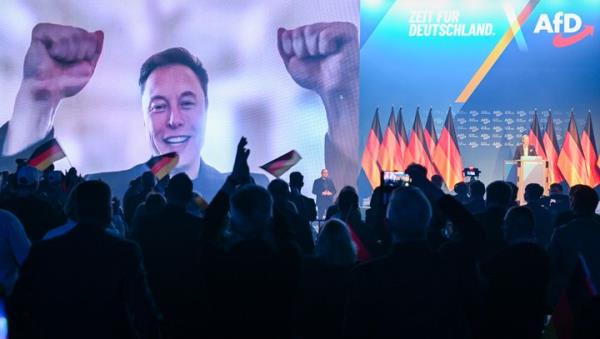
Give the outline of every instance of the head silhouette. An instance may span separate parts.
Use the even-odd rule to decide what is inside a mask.
[[[398,188],[392,195],[390,202],[388,205],[386,216],[389,224],[393,242],[396,243],[427,240],[427,232],[432,216],[432,209],[428,200],[420,189],[415,187]]]
[[[295,188],[300,190],[303,186],[304,184],[303,179],[304,179],[303,175],[299,172],[295,171],[290,174],[289,184],[290,188]]]
[[[469,186],[471,198],[476,199],[483,199],[484,196],[486,191],[485,186],[481,181],[477,180],[470,183]]]
[[[358,195],[356,191],[353,187],[349,186],[345,186],[340,192],[338,196],[337,203],[340,212],[345,216],[351,211],[356,210],[359,206],[359,199]]]
[[[526,202],[531,203],[539,201],[543,194],[544,188],[540,185],[536,183],[530,183],[525,187],[524,198]]]
[[[512,190],[510,186],[506,182],[502,181],[494,181],[487,186],[486,193],[486,205],[490,206],[494,205],[506,208],[510,204],[512,195]]]
[[[350,232],[347,226],[343,221],[334,218],[327,221],[320,232],[315,249],[316,257],[323,262],[330,265],[343,266],[349,266],[354,264],[356,260],[357,249],[351,237]]]
[[[510,208],[505,216],[504,230],[505,240],[510,243],[521,240],[531,240],[535,239],[534,220],[533,212],[528,207],[522,206]]]
[[[270,182],[268,186],[268,190],[272,197],[275,204],[283,203],[289,200],[290,194],[290,189],[288,185],[284,180],[280,179],[275,179]]]
[[[166,199],[168,203],[176,205],[182,205],[184,206],[191,200],[193,192],[193,184],[189,177],[184,173],[178,173],[170,179],[169,183],[165,191]]]
[[[110,187],[104,182],[97,180],[92,180],[80,183],[72,190],[65,205],[65,211],[68,216],[76,222],[92,225],[101,228],[105,228],[111,221],[112,216],[111,193]]]
[[[268,191],[262,187],[252,184],[241,186],[231,197],[230,202],[231,228],[232,232],[244,239],[262,237],[266,231],[271,220],[273,200]]]
[[[577,215],[584,216],[589,216],[594,214],[599,201],[598,195],[595,190],[590,187],[586,185],[575,185],[571,190],[571,208],[573,212]]]

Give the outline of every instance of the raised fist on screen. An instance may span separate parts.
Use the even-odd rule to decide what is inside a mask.
[[[46,23],[42,23],[35,26],[32,32],[32,40],[24,60],[24,81],[31,81],[37,91],[42,90],[59,100],[76,94],[81,91],[91,78],[93,74],[102,50],[104,35],[102,31],[89,32],[80,28]]]
[[[355,25],[347,22],[334,22],[330,23],[316,23],[288,30],[282,28],[278,29],[278,49],[287,70],[295,81],[301,86],[307,89],[316,91],[319,95],[325,95],[332,91],[343,90],[346,85],[353,81],[357,81],[358,75],[358,33]]]

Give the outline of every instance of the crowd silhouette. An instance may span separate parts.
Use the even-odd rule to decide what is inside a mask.
[[[411,185],[392,189],[381,186],[373,192],[368,210],[362,214],[356,189],[349,186],[341,188],[323,220],[318,220],[315,200],[302,195],[303,174],[292,172],[289,183],[277,178],[265,188],[254,184],[248,167],[246,139],[240,139],[233,168],[220,190],[209,203],[195,193],[192,180],[183,172],[159,182],[150,171],[131,182],[121,202],[103,181],[82,179],[74,168],[64,174],[51,167],[42,173],[22,162],[14,173],[2,173],[0,201],[0,294],[6,300],[10,338],[453,338],[543,338],[563,291],[573,289],[570,283],[580,257],[585,258],[590,283],[600,286],[600,217],[595,213],[599,198],[589,186],[576,185],[565,196],[560,185],[552,185],[548,197],[541,186],[533,183],[525,187],[524,202],[517,202],[515,188],[500,180],[486,186],[480,181],[456,184],[453,194],[444,194],[439,178],[429,181],[424,167],[413,163],[405,170],[411,177]],[[572,338],[598,338],[600,334],[600,299],[593,295],[572,306]]]

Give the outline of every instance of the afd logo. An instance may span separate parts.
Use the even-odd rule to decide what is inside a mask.
[[[555,34],[553,40],[553,45],[557,48],[564,48],[575,44],[594,34],[594,26],[587,24],[584,25],[580,16],[574,13],[557,12],[551,20],[548,14],[541,14],[534,29],[534,34],[538,34],[541,32],[545,32],[549,34]],[[568,35],[564,37],[563,33]]]

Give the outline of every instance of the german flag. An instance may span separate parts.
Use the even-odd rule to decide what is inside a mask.
[[[361,164],[365,174],[370,183],[372,188],[374,189],[380,185],[381,176],[380,171],[380,167],[378,162],[378,158],[381,142],[381,131],[377,107],[372,123],[371,128],[368,134],[362,157]]]
[[[558,166],[569,186],[573,186],[577,184],[587,184],[587,174],[584,157],[581,149],[579,137],[573,110],[571,114],[567,132],[566,132],[561,150],[558,159]]]
[[[444,126],[442,130],[433,155],[433,160],[440,174],[446,183],[448,188],[453,189],[455,184],[464,180],[463,173],[463,167],[462,160],[456,136],[451,108],[449,108]]]
[[[426,142],[422,125],[419,112],[419,107],[417,109],[408,147],[410,153],[412,157],[411,159],[411,163],[415,163],[424,166],[427,170],[427,177],[431,178],[432,175],[436,174],[436,171],[427,148]]]
[[[408,137],[403,119],[402,111],[402,107],[400,107],[397,117],[397,128],[396,128],[398,144],[399,145],[397,157],[395,158],[399,160],[399,169],[403,171],[410,163],[411,156],[408,150]]]
[[[286,172],[292,167],[296,164],[302,159],[298,152],[293,149],[285,154],[259,167],[278,178]]]
[[[546,156],[542,140],[542,136],[538,119],[537,110],[538,109],[534,110],[533,118],[529,132],[528,137],[529,135],[529,144],[534,146],[537,155],[543,157],[541,158],[546,159]]]
[[[434,121],[432,115],[432,108],[430,108],[427,119],[424,132],[425,141],[427,146],[427,149],[430,155],[433,155],[436,146],[438,141],[438,139],[434,124]]]
[[[591,112],[588,111],[588,113],[585,126],[581,136],[581,145],[585,161],[585,166],[587,171],[588,177],[588,185],[593,188],[600,184],[600,173],[597,166],[598,157],[593,129],[591,116]]]
[[[549,163],[549,170],[548,174],[550,183],[561,183],[564,179],[562,175],[558,166],[558,143],[556,137],[555,131],[554,124],[551,111],[549,111],[547,122],[543,138],[543,142],[546,155],[546,158]]]
[[[396,121],[394,112],[394,108],[392,107],[386,131],[384,133],[378,156],[378,160],[382,170],[387,171],[392,171],[401,170],[400,164],[400,160],[398,156],[399,150],[399,146],[397,137],[396,126]]]
[[[179,160],[179,155],[175,152],[171,152],[165,154],[153,157],[148,161],[147,160],[146,165],[156,177],[159,180],[169,174],[172,169],[176,166]]]
[[[56,161],[61,159],[66,156],[64,152],[58,142],[54,138],[38,146],[30,157],[27,163],[41,171],[43,171]]]

